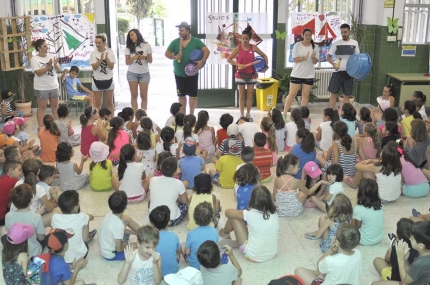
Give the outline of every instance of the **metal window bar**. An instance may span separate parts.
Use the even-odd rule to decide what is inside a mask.
[[[429,16],[430,6],[430,0],[407,0],[405,4],[404,14],[403,29],[402,44],[412,44],[417,45],[430,44]]]

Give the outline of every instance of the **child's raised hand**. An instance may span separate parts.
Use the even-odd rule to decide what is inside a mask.
[[[125,259],[127,263],[132,263],[134,261],[135,257],[133,246],[134,245],[129,244],[129,246],[128,244],[124,250],[125,258]]]
[[[160,254],[158,252],[152,251],[153,263],[158,263],[158,262],[160,258]]]
[[[80,258],[76,260],[76,258],[73,263],[74,265],[75,270],[79,270],[78,271],[86,267],[86,266],[88,262],[88,260],[83,258],[83,257]]]
[[[54,64],[58,64],[59,63],[59,59],[56,57],[54,57]]]
[[[63,72],[64,74],[69,73],[69,69],[64,69]]]
[[[211,159],[214,164],[216,164],[217,160],[218,159],[214,156],[213,155],[212,159]]]
[[[45,205],[43,205],[39,206],[36,210],[36,214],[42,215],[45,211],[46,207],[45,209]]]
[[[84,162],[88,160],[88,156],[86,155],[81,157],[81,161]]]
[[[409,256],[409,250],[410,250],[408,245],[405,241],[401,240],[400,240],[395,243],[396,253],[398,257],[398,258],[405,259],[406,256]]]

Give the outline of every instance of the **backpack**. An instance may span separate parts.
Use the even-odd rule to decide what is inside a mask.
[[[49,272],[49,268],[51,255],[49,253],[47,254],[43,254],[31,257],[28,267],[27,272],[28,272],[27,279],[32,285],[51,285],[51,282]]]

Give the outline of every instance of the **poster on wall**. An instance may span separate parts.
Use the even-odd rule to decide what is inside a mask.
[[[291,13],[288,22],[286,44],[286,66],[289,67],[293,66],[292,51],[295,44],[303,40],[302,31],[306,28],[310,29],[312,32],[314,42],[319,48],[319,58],[320,62],[326,62],[328,53],[329,50],[333,41],[341,38],[340,26],[342,25],[340,12],[330,12],[322,14],[317,12],[300,12],[298,13]]]
[[[70,14],[47,16],[32,16],[31,21],[31,40],[33,41],[41,38],[46,40],[49,49],[49,53],[56,55],[61,65],[68,67],[74,65],[80,67],[86,67],[90,66],[89,60],[90,54],[94,49],[94,39],[95,35],[94,20],[94,12],[87,14]]]
[[[211,54],[209,58],[209,63],[216,64],[228,64],[227,59],[233,50],[242,40],[242,32],[248,25],[252,27],[252,37],[250,43],[254,45],[258,45],[261,48],[260,44],[264,43],[265,34],[269,39],[271,33],[268,21],[268,17],[266,13],[211,13],[206,15],[206,37],[208,46],[211,51]]]

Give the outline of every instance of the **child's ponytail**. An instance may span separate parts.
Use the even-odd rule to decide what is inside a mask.
[[[278,177],[280,177],[285,174],[287,170],[290,165],[296,165],[300,162],[299,161],[298,157],[292,154],[288,154],[282,157],[279,157],[278,162],[277,160],[276,175]]]
[[[114,142],[118,134],[118,130],[120,129],[123,124],[123,119],[120,117],[115,117],[111,119],[110,123],[111,129],[109,132],[107,140],[107,144],[109,147],[109,152],[113,151],[115,147]]]
[[[348,133],[348,127],[345,122],[342,121],[338,121],[334,123],[332,128],[337,137],[341,140],[341,143],[345,148],[348,152],[351,148],[352,143],[352,139],[351,137]]]
[[[275,152],[279,151],[277,149],[276,134],[276,130],[274,125],[273,122],[270,126],[268,137],[268,140],[267,138],[269,149],[274,152]]]
[[[144,131],[149,132],[147,133],[151,133],[153,127],[153,123],[151,119],[150,118],[145,116],[146,117],[142,117],[140,121],[140,125]]]
[[[291,112],[291,116],[293,120],[296,124],[298,129],[303,128],[305,128],[305,124],[303,119],[302,116],[302,111],[298,108],[293,108]]]
[[[296,135],[297,137],[302,139],[301,146],[301,147],[304,152],[309,154],[310,153],[315,150],[315,139],[313,135],[309,130],[305,128],[302,128],[297,130]]]
[[[84,110],[84,115],[83,113],[80,117],[80,121],[82,128],[86,127],[88,123],[88,122],[92,115],[96,113],[98,111],[95,108],[91,107],[86,107]]]
[[[273,108],[271,112],[271,118],[275,126],[276,131],[277,130],[284,129],[285,125],[285,121],[283,119],[282,114],[280,110],[276,108]]]
[[[402,167],[400,159],[400,156],[404,154],[404,152],[395,141],[390,141],[390,142],[386,144],[382,150],[381,154],[381,158],[380,163],[374,164],[378,166],[382,166],[380,172],[385,175],[388,176],[392,173],[394,173],[394,175],[399,175],[397,174],[401,173]]]
[[[194,133],[197,134],[201,128],[203,131],[203,129],[207,124],[209,120],[209,115],[207,111],[203,110],[198,113],[198,118],[196,124],[195,123]]]
[[[181,112],[178,112],[175,117],[175,134],[177,130],[177,127],[183,127],[184,125],[184,120],[185,114]]]
[[[386,122],[385,123],[385,128],[389,133],[397,138],[400,138],[400,134],[398,130],[399,127],[397,123],[392,121],[388,121]]]
[[[137,148],[140,150],[147,150],[151,149],[151,141],[150,134],[147,132],[140,132],[136,140]]]
[[[343,115],[342,117],[347,120],[350,121],[356,121],[356,111],[354,107],[349,103],[344,103],[342,107]]]
[[[160,136],[163,141],[163,150],[166,151],[171,152],[170,147],[172,144],[171,142],[174,138],[174,132],[172,128],[168,127],[164,127],[161,131],[161,132]]]
[[[380,132],[377,128],[375,124],[369,122],[364,125],[364,129],[363,130],[367,132],[372,139],[374,145],[376,149],[380,150],[381,148],[382,141],[382,137]]]
[[[24,183],[29,185],[32,187],[33,193],[35,196],[36,194],[36,188],[37,176],[40,169],[38,164],[36,160],[34,159],[28,159],[23,162],[22,166],[22,170],[24,177]]]
[[[50,133],[56,136],[61,136],[61,133],[58,127],[54,121],[54,119],[52,115],[48,114],[46,115],[45,115],[43,119],[43,123],[45,127],[46,130],[49,130]]]
[[[132,144],[127,144],[123,146],[120,151],[120,159],[118,167],[118,174],[119,180],[123,180],[122,179],[124,176],[125,171],[127,167],[127,161],[132,161],[136,151]]]
[[[196,118],[193,114],[189,114],[184,117],[184,121],[183,136],[184,139],[192,136],[192,129],[193,127],[196,123]]]
[[[120,117],[122,118],[124,122],[128,122],[129,121],[131,116],[134,116],[134,110],[130,107],[127,107],[123,108],[121,112],[118,113],[118,117]]]

